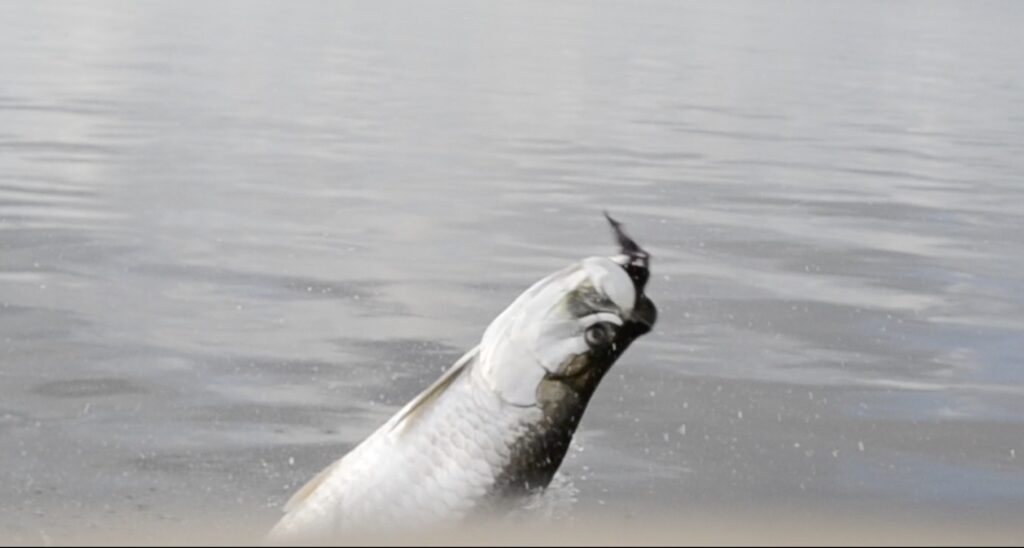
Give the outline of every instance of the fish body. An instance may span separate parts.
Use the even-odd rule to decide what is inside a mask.
[[[632,341],[652,328],[657,310],[643,292],[649,272],[649,256],[622,232],[620,226],[610,218],[622,248],[621,256],[588,258],[544,278],[528,289],[490,324],[477,347],[465,354],[445,374],[349,453],[316,476],[285,505],[286,514],[270,533],[270,542],[293,542],[332,539],[351,531],[398,527],[404,529],[453,521],[503,507],[507,502],[546,488],[560,465],[587,404],[604,374]]]

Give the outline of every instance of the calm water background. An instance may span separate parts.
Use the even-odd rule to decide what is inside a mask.
[[[659,326],[621,359],[593,400],[565,470],[578,491],[577,509],[597,507],[627,516],[701,508],[916,512],[953,516],[1018,514],[1024,499],[1024,15],[1024,2],[573,3],[108,2],[0,3],[0,539],[43,540],[90,528],[223,517],[269,527],[292,490],[367,434],[475,342],[488,322],[531,282],[579,257],[614,251],[600,210],[608,207],[656,257],[649,293],[662,310]]]

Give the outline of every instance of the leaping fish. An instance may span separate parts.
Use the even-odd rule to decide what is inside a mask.
[[[651,330],[656,320],[657,308],[644,292],[650,271],[650,255],[625,234],[620,224],[605,213],[621,251],[617,256],[586,258],[540,280],[524,292],[487,327],[480,342],[432,384],[353,450],[314,477],[285,504],[285,515],[267,536],[271,543],[337,539],[343,533],[379,527],[414,527],[455,521],[546,488],[562,462],[585,408],[603,376],[634,340]]]

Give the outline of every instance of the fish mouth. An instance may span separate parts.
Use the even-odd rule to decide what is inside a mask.
[[[631,324],[635,326],[633,329],[637,336],[643,335],[651,330],[656,322],[658,314],[657,308],[651,299],[645,295],[641,295],[628,321]]]
[[[604,215],[610,224],[616,240],[619,245],[623,260],[620,264],[629,276],[633,283],[637,294],[637,302],[643,297],[644,290],[649,277],[651,255],[642,248],[630,237],[626,234],[621,223],[613,218],[605,210]]]
[[[657,309],[653,302],[644,293],[645,287],[650,275],[650,254],[642,248],[630,237],[626,234],[621,223],[610,216],[607,211],[603,213],[611,226],[616,240],[620,247],[620,252],[623,256],[620,261],[620,265],[626,272],[633,283],[636,294],[636,298],[634,308],[630,317],[626,319],[628,324],[632,324],[631,335],[635,337],[645,334],[651,330],[657,319]]]

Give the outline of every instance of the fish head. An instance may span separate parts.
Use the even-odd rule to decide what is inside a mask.
[[[540,280],[521,295],[489,325],[481,342],[477,375],[505,401],[514,405],[529,406],[538,404],[539,388],[546,379],[578,379],[592,391],[598,381],[635,339],[650,331],[657,319],[657,308],[644,292],[650,271],[650,255],[624,233],[619,223],[608,217],[621,250],[618,255],[588,257]]]

